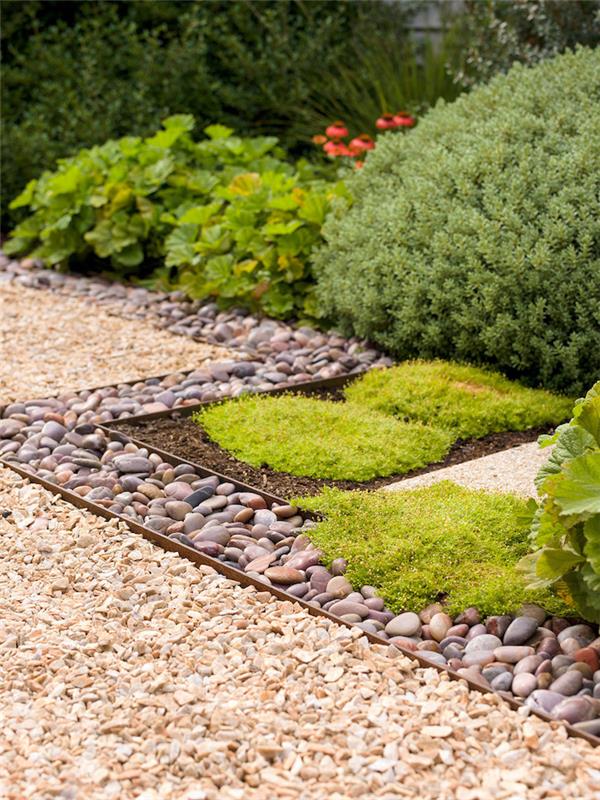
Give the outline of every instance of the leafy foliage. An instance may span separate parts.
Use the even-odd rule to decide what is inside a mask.
[[[138,0],[134,2],[56,1],[8,2],[3,2],[2,162],[3,214],[10,200],[45,169],[54,168],[55,159],[68,156],[81,147],[89,147],[125,135],[149,136],[163,117],[181,113],[194,114],[201,129],[218,121],[245,135],[274,134],[288,147],[298,147],[304,137],[297,128],[299,113],[330,71],[344,65],[352,67],[354,39],[384,26],[401,39],[405,14],[398,4],[318,0],[212,0],[208,2]],[[14,210],[11,219],[20,218]]]
[[[278,397],[247,396],[199,411],[194,418],[219,445],[253,466],[268,464],[271,468],[296,475],[344,480],[365,481],[376,477],[406,472],[442,458],[450,448],[452,437],[447,432],[417,423],[406,423],[395,420],[386,415],[351,404],[291,395]]]
[[[452,25],[451,38],[457,38],[462,44],[462,62],[454,71],[460,83],[468,86],[481,81],[487,81],[498,72],[507,72],[515,61],[532,66],[544,59],[553,57],[579,44],[595,47],[600,41],[600,3],[596,0],[571,0],[567,4],[562,0],[490,0],[483,2],[476,0],[467,0],[464,4],[464,11]]]
[[[539,504],[532,503],[534,513],[531,531],[532,542],[535,550],[521,562],[522,569],[531,576],[531,587],[545,587],[562,583],[566,585],[581,614],[591,621],[600,622],[600,380],[592,387],[583,400],[576,401],[572,422],[559,428],[554,436],[544,438],[543,445],[554,444],[554,449],[548,461],[539,471],[536,482],[540,498]]]
[[[367,584],[375,586],[393,611],[417,610],[445,595],[449,612],[456,613],[471,605],[478,607],[483,615],[515,612],[523,602],[537,602],[553,613],[568,613],[567,605],[545,589],[526,590],[525,581],[515,567],[519,559],[528,550],[527,526],[517,519],[525,510],[525,502],[509,495],[491,494],[466,489],[446,481],[424,488],[391,492],[345,492],[326,488],[321,495],[296,501],[304,508],[321,511],[326,518],[308,533],[313,542],[323,550],[328,561],[342,555],[348,560],[347,576],[355,586]]]
[[[528,69],[519,66],[448,105],[439,105],[420,119],[418,127],[401,137],[385,134],[347,185],[355,201],[349,213],[329,218],[324,230],[328,244],[317,257],[318,295],[325,314],[332,317],[345,332],[369,338],[399,357],[446,358],[469,363],[494,365],[507,375],[521,377],[529,383],[576,394],[600,371],[600,186],[600,52],[581,49]]]
[[[285,161],[274,137],[239,138],[224,126],[208,126],[206,139],[196,143],[190,135],[195,120],[187,114],[167,118],[162,129],[150,138],[128,137],[82,151],[75,157],[61,160],[57,171],[30,182],[11,207],[28,207],[34,212],[15,228],[5,250],[10,253],[31,253],[53,267],[93,255],[108,261],[119,275],[143,275],[148,263],[165,255],[167,267],[177,268],[173,284],[184,288],[193,298],[216,297],[226,303],[241,302],[263,309],[273,316],[317,313],[311,298],[313,284],[309,255],[320,238],[321,225],[334,197],[344,195],[343,184],[330,185],[318,179],[305,163],[294,167]]]
[[[527,389],[497,373],[442,361],[428,362],[409,362],[384,370],[372,370],[345,388],[345,395],[351,402],[407,420],[420,421],[452,431],[456,438],[469,439],[500,431],[519,431],[550,424],[558,424],[569,416],[572,400],[541,390]]]

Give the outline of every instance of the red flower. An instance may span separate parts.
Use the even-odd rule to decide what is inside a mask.
[[[353,155],[350,149],[342,142],[327,141],[323,148],[326,154],[333,157],[347,156],[349,157]]]
[[[416,121],[411,115],[406,112],[399,112],[395,115],[394,120],[396,127],[412,127],[415,125]]]
[[[326,143],[328,141],[326,136],[322,134],[317,134],[312,137],[312,142],[317,145],[322,145]]]
[[[388,113],[384,113],[381,117],[376,120],[376,125],[377,129],[382,130],[386,130],[395,128],[397,126],[394,115]]]
[[[356,159],[354,163],[355,168],[358,169],[362,168],[364,165],[364,161]]]
[[[370,136],[363,133],[353,139],[350,143],[350,149],[353,155],[358,155],[364,152],[374,149],[375,144]]]
[[[347,137],[349,134],[348,130],[345,126],[344,122],[338,120],[334,122],[326,128],[326,135],[332,139],[339,139]]]

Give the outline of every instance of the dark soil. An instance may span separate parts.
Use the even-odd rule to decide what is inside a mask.
[[[324,486],[337,487],[345,490],[360,489],[374,489],[410,477],[480,457],[536,440],[541,433],[546,433],[549,429],[532,429],[520,432],[506,432],[491,434],[480,439],[458,440],[443,461],[433,463],[424,468],[407,473],[391,475],[362,482],[347,480],[330,480],[307,477],[300,477],[274,470],[265,465],[256,468],[239,460],[210,439],[204,430],[192,420],[174,412],[173,417],[163,417],[136,423],[131,420],[124,420],[111,424],[111,428],[140,441],[151,447],[170,453],[241,482],[286,499],[317,494]],[[341,394],[332,398],[330,392],[329,399],[340,399]]]

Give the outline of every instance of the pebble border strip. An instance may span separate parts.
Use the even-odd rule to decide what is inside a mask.
[[[305,533],[314,523],[289,505],[269,503],[258,493],[237,491],[234,483],[200,475],[190,464],[172,464],[144,447],[107,438],[107,432],[97,426],[104,422],[259,390],[288,387],[308,379],[334,377],[350,370],[388,362],[371,349],[360,352],[360,344],[306,329],[279,331],[267,339],[262,337],[271,321],[259,322],[253,319],[248,338],[259,333],[251,345],[243,345],[238,330],[235,344],[254,360],[221,363],[205,369],[111,387],[66,393],[55,398],[8,404],[0,420],[0,457],[33,474],[148,528],[168,536],[224,564],[313,605],[409,651],[417,652],[435,665],[446,666],[478,684],[523,699],[528,706],[574,725],[576,730],[595,736],[600,735],[600,636],[591,626],[548,617],[540,607],[528,606],[517,616],[495,616],[482,622],[476,609],[468,609],[452,620],[438,604],[396,615],[386,608],[375,587],[365,586],[355,592],[344,576],[346,561],[337,558],[328,570]],[[231,321],[215,313],[213,327],[237,321],[244,327],[242,312],[235,312]],[[25,270],[40,286],[38,271]],[[8,273],[21,282],[21,268]],[[261,359],[255,349],[262,346]]]

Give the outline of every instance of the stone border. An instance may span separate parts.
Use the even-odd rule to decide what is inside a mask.
[[[252,502],[237,512],[247,519],[224,522],[245,529],[241,536],[257,525],[266,528],[256,540],[276,544],[291,539],[277,561],[244,572],[218,558],[218,547],[225,548],[207,537],[201,548],[186,535],[184,518],[181,529],[164,532],[140,525],[137,513],[120,514],[115,511],[111,490],[96,481],[105,466],[113,483],[137,476],[127,466],[128,450],[102,424],[118,419],[157,413],[168,414],[175,409],[236,396],[246,391],[276,391],[297,387],[314,377],[325,380],[392,362],[370,349],[361,352],[362,343],[306,329],[296,329],[270,320],[262,321],[240,312],[218,312],[212,303],[192,309],[179,298],[25,267],[0,260],[0,268],[11,282],[86,296],[101,305],[116,307],[119,315],[128,316],[127,306],[142,291],[141,308],[133,317],[160,320],[161,314],[168,319],[162,326],[173,332],[239,349],[243,360],[220,363],[205,369],[150,378],[138,382],[60,394],[55,397],[7,405],[0,419],[0,455],[5,465],[94,512],[121,518],[133,529],[163,546],[175,544],[168,534],[177,536],[186,556],[200,553],[216,570],[233,569],[237,581],[257,580],[257,585],[315,609],[315,600],[303,597],[314,589],[295,588],[288,578],[303,563],[306,571],[326,571],[317,552],[301,533],[312,521],[295,513],[296,525],[274,513],[273,507],[281,508],[285,501],[265,496],[261,491],[245,492],[265,502],[252,509]],[[416,653],[408,627],[428,625],[436,617],[446,617],[442,608],[424,610],[430,619],[419,619],[416,614],[395,615],[384,608],[373,587],[363,587],[362,593],[354,592],[342,574],[346,565],[340,562],[317,594],[334,596],[322,599],[316,611],[347,625],[358,624],[372,641],[394,644],[421,663],[445,670],[447,659],[430,647]],[[165,486],[187,483],[176,479],[194,474],[194,495],[211,487],[210,499],[219,498],[217,507],[194,512],[215,527],[223,521],[218,519],[223,500],[237,493],[234,483],[203,468],[147,448],[141,443],[129,447],[136,455],[129,456],[150,479],[162,464],[162,473],[173,472]],[[450,664],[450,673],[482,691],[490,687],[469,667],[453,672]],[[578,728],[572,730],[597,745],[600,740]],[[468,629],[479,625],[479,620],[456,622]],[[190,491],[179,499],[173,495],[171,502],[183,504]],[[170,319],[189,311],[184,323]],[[445,618],[446,634],[454,621]],[[119,463],[127,468],[109,473]],[[503,691],[508,701],[521,705]],[[228,483],[234,490],[219,490]],[[150,502],[153,498],[137,493]]]

